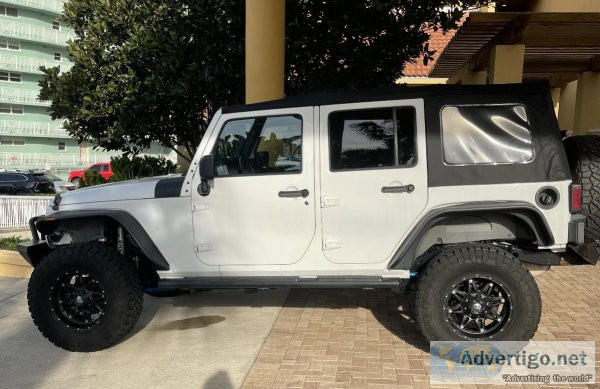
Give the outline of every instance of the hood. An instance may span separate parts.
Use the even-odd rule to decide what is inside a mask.
[[[61,195],[60,205],[78,204],[128,200],[145,199],[160,197],[178,197],[180,193],[184,177],[178,176],[162,176],[158,177],[152,177],[120,182],[105,184],[87,188],[83,188]],[[169,185],[170,191],[170,196],[157,196],[159,189]]]

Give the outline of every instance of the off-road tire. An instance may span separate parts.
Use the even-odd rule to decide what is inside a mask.
[[[465,244],[450,247],[441,251],[427,264],[418,281],[415,299],[415,315],[422,334],[430,341],[474,340],[457,330],[448,321],[443,302],[449,290],[459,281],[469,277],[486,276],[500,283],[510,294],[514,304],[511,317],[500,331],[490,336],[482,337],[476,340],[530,340],[537,330],[541,314],[541,300],[539,290],[535,281],[527,269],[509,252],[499,247],[492,245]]]
[[[586,217],[586,221],[585,234],[587,238],[595,239],[600,239],[600,136],[590,135],[585,136],[573,136],[565,139],[564,144],[573,178],[573,183],[582,185],[582,212]]]
[[[143,304],[143,292],[141,282],[133,262],[123,257],[111,247],[95,242],[73,244],[59,247],[43,258],[33,271],[28,287],[28,304],[33,321],[45,338],[57,346],[69,351],[86,352],[98,351],[113,346],[124,338],[135,325],[140,315]],[[72,271],[86,272],[94,275],[106,296],[105,315],[91,328],[75,328],[62,321],[53,308],[49,297],[58,277]]]

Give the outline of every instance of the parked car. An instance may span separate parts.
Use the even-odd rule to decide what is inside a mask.
[[[95,171],[99,173],[104,179],[109,179],[113,174],[113,172],[110,163],[97,163],[84,170],[79,170],[73,171],[69,174],[68,181],[72,183],[76,186],[78,186],[80,182],[83,178],[86,171]]]
[[[41,193],[54,194],[55,192],[54,182],[46,176],[44,172],[20,171],[17,170],[13,171],[0,171],[0,194],[7,195],[29,195]]]
[[[586,235],[586,216],[580,213],[589,188],[580,186],[582,174],[600,175],[586,168],[600,165],[600,151],[585,155],[596,163],[572,161],[574,165],[587,167],[571,172],[547,84],[471,86],[449,85],[398,88],[386,91],[319,94],[264,103],[223,108],[215,114],[186,174],[115,183],[57,196],[45,215],[31,219],[33,241],[19,244],[19,251],[35,268],[29,282],[28,299],[32,319],[43,335],[56,345],[71,351],[96,351],[115,345],[133,328],[142,310],[144,288],[257,288],[261,287],[382,288],[408,292],[414,297],[415,316],[423,336],[431,340],[529,340],[537,330],[542,304],[538,287],[529,270],[557,266],[568,248],[597,247],[592,235]],[[599,252],[592,250],[582,257],[595,263]]]
[[[54,183],[55,193],[61,193],[69,191],[74,190],[76,189],[76,185],[74,183],[66,181],[53,174],[49,173],[46,173],[46,176]]]

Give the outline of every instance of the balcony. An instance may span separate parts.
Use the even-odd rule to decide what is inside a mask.
[[[61,14],[63,11],[63,0],[3,0],[2,2],[6,4],[11,4],[20,6],[26,8],[41,10],[49,11],[56,14]]]
[[[44,66],[48,68],[58,66],[60,66],[61,71],[67,71],[74,65],[69,61],[63,61],[65,62],[50,60],[46,60],[37,58],[20,56],[15,54],[4,53],[0,53],[0,69],[5,70],[10,70],[28,73],[41,74],[40,66]]]
[[[0,87],[0,103],[11,104],[29,105],[42,106],[49,106],[51,102],[47,101],[40,101],[38,98],[39,90],[23,89],[12,88],[4,87]]]
[[[94,154],[82,159],[80,154],[68,153],[49,153],[45,154],[39,153],[30,153],[4,152],[0,154],[0,168],[18,168],[41,169],[76,168],[85,168],[95,163],[110,161],[111,154]]]
[[[5,136],[32,137],[57,138],[69,138],[68,132],[62,127],[60,123],[29,122],[27,121],[14,121],[4,120],[0,122],[0,135]]]
[[[66,42],[70,39],[74,39],[76,35],[72,35],[66,32],[29,24],[19,23],[12,21],[4,20],[0,20],[0,36],[49,44],[61,46],[65,46]]]

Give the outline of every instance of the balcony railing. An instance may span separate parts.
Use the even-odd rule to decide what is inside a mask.
[[[17,104],[27,105],[48,106],[51,104],[47,101],[40,101],[38,98],[39,90],[21,89],[4,87],[0,87],[0,103]]]
[[[19,23],[13,21],[1,20],[0,23],[0,36],[8,37],[45,43],[63,46],[70,39],[74,38],[74,36],[66,32],[29,24]]]
[[[29,168],[52,169],[63,167],[68,168],[87,167],[95,163],[110,161],[111,154],[93,154],[84,158],[79,154],[67,153],[49,153],[45,154],[37,153],[17,153],[5,152],[0,154],[0,168]]]
[[[58,14],[63,12],[63,0],[4,0],[1,2],[8,4],[12,4],[19,5],[24,7],[45,10],[47,10]]]
[[[13,54],[0,53],[0,69],[7,70],[12,70],[31,73],[41,74],[40,67],[44,66],[48,68],[60,66],[61,71],[67,71],[74,65],[69,61],[60,62],[60,61],[48,60],[30,57],[26,57]]]
[[[68,138],[69,138],[68,132],[64,129],[60,123],[29,122],[27,121],[14,121],[4,120],[0,122],[0,135],[7,136],[30,137]]]

